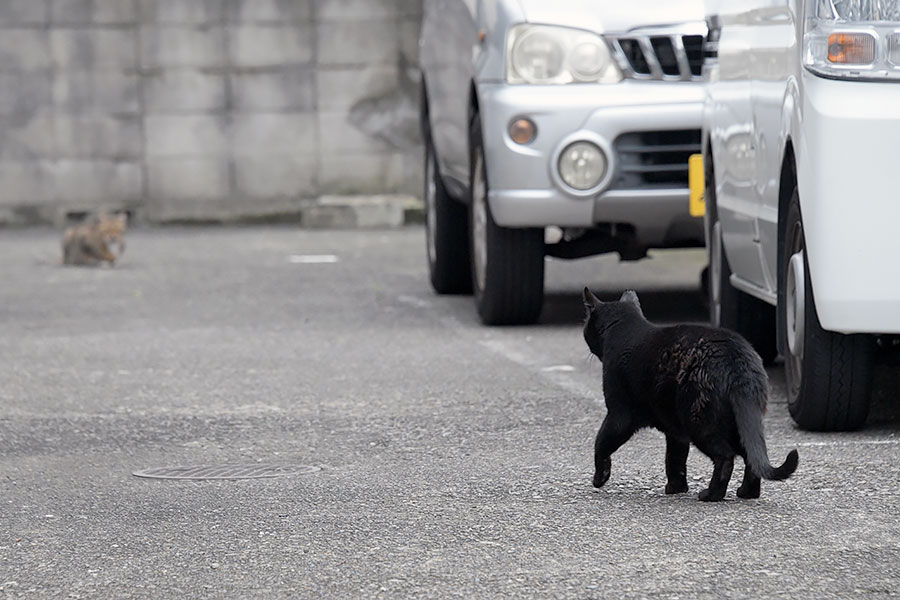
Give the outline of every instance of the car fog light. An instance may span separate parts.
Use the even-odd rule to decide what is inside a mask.
[[[558,167],[560,176],[566,184],[577,190],[588,190],[598,185],[606,174],[608,161],[604,153],[596,144],[580,141],[571,144],[564,149],[559,158]]]
[[[523,145],[532,142],[536,136],[536,125],[530,120],[523,117],[512,122],[509,127],[509,134],[511,139],[515,142]]]
[[[865,33],[833,33],[828,38],[828,59],[831,63],[840,64],[848,64],[867,65],[872,63],[875,58],[875,39],[872,35]]]

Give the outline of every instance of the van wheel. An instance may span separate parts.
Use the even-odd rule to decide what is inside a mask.
[[[471,293],[470,259],[468,237],[468,215],[465,205],[452,199],[445,189],[438,169],[436,156],[431,138],[426,135],[424,164],[425,168],[424,187],[425,221],[427,254],[430,279],[433,289],[440,294],[460,294]]]
[[[800,427],[811,430],[838,431],[857,429],[864,425],[869,410],[873,355],[872,337],[862,334],[847,335],[822,329],[818,318],[811,286],[798,192],[795,188],[786,213],[780,286],[784,291],[784,331],[785,369],[789,410],[792,417]]]
[[[480,120],[475,116],[470,133],[470,187],[472,198],[469,216],[472,265],[472,283],[477,311],[482,322],[487,325],[518,324],[533,324],[539,317],[543,301],[544,269],[544,231],[539,228],[516,229],[500,227],[494,222],[488,200],[487,172],[484,157]]]
[[[711,157],[706,157],[705,164],[707,185],[705,193],[708,213],[708,246],[709,268],[707,285],[709,301],[710,321],[713,326],[726,328],[737,332],[751,343],[766,365],[771,365],[777,356],[776,333],[776,307],[735,288],[730,284],[731,270],[723,247],[721,225],[718,219],[715,198],[714,176]]]

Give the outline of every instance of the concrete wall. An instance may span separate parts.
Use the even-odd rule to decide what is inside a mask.
[[[422,0],[0,0],[0,223],[59,222],[66,215],[97,207],[126,208],[147,221],[222,220],[295,213],[311,199],[326,194],[418,192],[421,171],[417,117],[417,42]]]

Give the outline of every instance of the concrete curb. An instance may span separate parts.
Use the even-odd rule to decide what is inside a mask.
[[[424,207],[421,199],[408,195],[324,196],[317,199],[314,204],[301,209],[300,222],[302,227],[319,229],[326,228],[393,228],[424,221]]]
[[[377,195],[330,195],[298,201],[273,212],[265,211],[255,214],[220,215],[215,214],[169,218],[148,215],[143,207],[109,203],[99,208],[48,207],[44,212],[22,213],[0,209],[0,229],[52,225],[60,228],[79,222],[88,214],[96,210],[128,213],[131,225],[159,226],[176,225],[192,226],[239,225],[286,223],[298,224],[301,228],[320,229],[391,228],[424,223],[424,204],[420,198],[406,194],[381,194]]]

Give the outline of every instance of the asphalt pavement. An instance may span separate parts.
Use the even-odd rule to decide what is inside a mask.
[[[470,297],[436,297],[427,284],[422,228],[373,231],[312,231],[286,227],[140,229],[129,232],[127,253],[115,268],[66,268],[59,265],[59,232],[47,229],[0,231],[0,598],[811,598],[883,598],[900,596],[900,502],[897,491],[900,430],[895,387],[882,390],[867,429],[841,435],[797,431],[787,413],[781,367],[770,368],[771,400],[766,425],[773,462],[798,447],[801,466],[786,482],[764,482],[760,500],[736,500],[737,474],[725,501],[711,505],[695,499],[711,475],[711,463],[694,449],[688,463],[689,494],[664,495],[664,437],[653,431],[640,432],[614,456],[611,481],[599,492],[591,487],[592,440],[604,414],[599,361],[590,359],[580,333],[582,286],[610,296],[635,287],[650,318],[658,322],[702,321],[705,313],[696,288],[704,254],[695,250],[659,253],[640,263],[620,264],[612,257],[547,264],[547,304],[539,325],[488,329],[478,324]],[[271,478],[189,481],[139,478],[133,472],[158,468],[236,465],[275,469]]]

